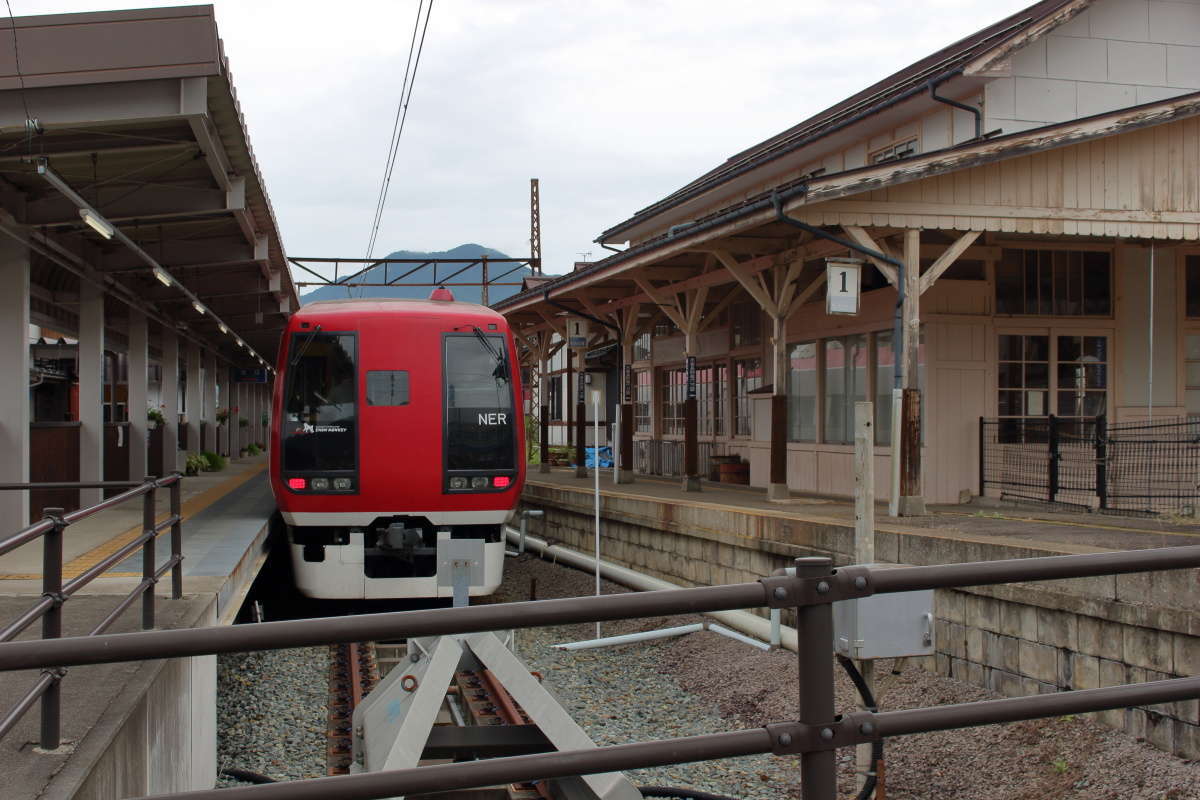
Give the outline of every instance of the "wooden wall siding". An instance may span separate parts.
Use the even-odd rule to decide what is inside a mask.
[[[1161,239],[1200,239],[1200,118],[1193,117],[1163,124],[866,192],[852,199],[832,200],[789,212],[811,224],[973,230],[1059,235],[1143,237]]]
[[[30,423],[30,482],[73,482],[80,480],[80,436],[81,428],[78,422]],[[79,490],[30,490],[30,523],[41,518],[43,509],[47,507],[61,507],[68,511],[79,509]]]
[[[130,480],[129,469],[129,423],[106,423],[104,434],[103,479],[107,481],[125,481]],[[125,490],[117,489],[106,489],[103,494],[107,498],[120,493]],[[145,476],[137,476],[138,480]]]

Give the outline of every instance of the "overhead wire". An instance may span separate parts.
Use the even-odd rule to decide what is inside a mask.
[[[18,41],[16,29],[15,17],[13,13],[10,0],[5,0],[10,22],[14,51],[14,57],[15,69],[19,84],[21,100],[24,109],[27,122],[27,136],[31,136],[32,132],[31,128],[32,118],[27,104],[23,74],[20,65]]]
[[[376,242],[395,166],[399,143],[405,126],[408,110],[423,49],[433,4],[432,0],[426,6],[424,0],[420,0],[410,41],[410,47],[398,105],[393,123],[388,152],[372,224],[370,236],[365,258],[371,259]],[[423,27],[421,23],[422,10],[425,14]],[[417,39],[418,27],[421,31],[419,43]]]

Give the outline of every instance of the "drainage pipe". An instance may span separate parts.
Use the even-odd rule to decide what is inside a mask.
[[[645,575],[634,570],[600,560],[600,575],[606,579],[638,591],[653,591],[685,588],[679,585]],[[740,632],[764,641],[771,641],[771,621],[746,611],[735,610],[712,612],[705,614]],[[594,559],[571,549],[557,545],[550,545],[538,537],[526,535],[527,548],[556,563],[560,562],[584,571],[592,571],[596,568]],[[781,625],[779,640],[782,647],[793,652],[798,652],[798,636],[795,628]],[[519,532],[505,525],[506,536],[515,542],[519,536]]]
[[[982,113],[979,108],[953,99],[938,95],[937,88],[939,82],[936,78],[929,81],[928,85],[930,98],[938,102],[964,110],[974,115],[975,135],[973,140],[978,140],[982,138]],[[949,78],[943,78],[942,83]]]

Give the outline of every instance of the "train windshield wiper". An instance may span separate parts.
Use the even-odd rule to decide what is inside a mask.
[[[472,325],[472,331],[483,346],[491,355],[496,360],[496,367],[493,372],[493,377],[498,381],[507,382],[508,376],[507,361],[502,351],[497,351],[493,346],[489,339],[478,326]]]
[[[289,359],[289,367],[295,367],[304,355],[314,339],[316,334],[321,330],[321,326],[318,322],[308,336],[308,337],[293,358]]]

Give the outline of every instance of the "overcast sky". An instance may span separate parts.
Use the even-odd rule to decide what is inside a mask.
[[[540,177],[544,271],[560,274],[589,250],[594,260],[606,252],[591,242],[601,232],[739,152],[926,55],[1030,4],[1031,0],[815,0],[702,2],[695,0],[573,2],[566,0],[435,0],[375,256],[399,249],[441,250],[472,241],[516,255],[529,254],[529,178]],[[365,256],[418,0],[216,0],[216,16],[253,145],[290,256]],[[173,5],[152,0],[10,0],[16,15]]]

